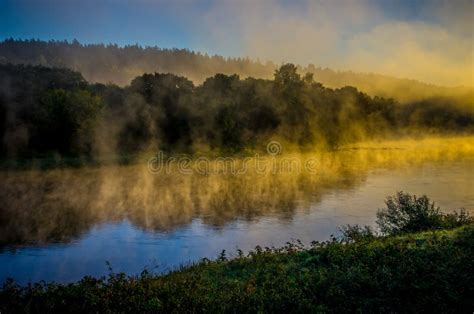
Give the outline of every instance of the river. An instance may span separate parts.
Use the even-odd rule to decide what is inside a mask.
[[[384,207],[385,198],[400,190],[418,195],[426,194],[443,209],[465,209],[474,213],[474,153],[472,137],[451,140],[396,142],[354,146],[334,152],[315,152],[296,157],[301,159],[316,158],[316,168],[311,173],[305,170],[257,173],[250,170],[242,174],[228,173],[178,173],[175,169],[168,173],[153,173],[146,165],[93,167],[84,169],[68,169],[16,171],[1,172],[0,195],[0,281],[11,278],[22,284],[39,281],[73,282],[86,276],[105,276],[111,271],[135,275],[145,269],[158,273],[168,271],[203,258],[216,258],[224,248],[229,258],[236,254],[237,248],[247,251],[257,246],[283,246],[286,242],[298,239],[307,244],[314,240],[322,241],[339,234],[339,227],[346,224],[375,225],[376,209]]]

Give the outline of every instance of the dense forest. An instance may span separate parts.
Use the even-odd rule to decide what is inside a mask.
[[[112,155],[134,154],[140,151],[162,149],[170,152],[239,151],[264,147],[269,140],[279,140],[288,147],[299,149],[319,147],[334,148],[347,143],[368,139],[414,134],[421,130],[426,134],[430,132],[474,132],[474,109],[446,98],[431,99],[401,105],[394,100],[368,96],[353,87],[335,89],[325,88],[310,72],[301,77],[296,66],[287,63],[275,71],[273,80],[249,78],[242,79],[237,75],[216,74],[197,86],[187,78],[171,74],[144,74],[135,78],[125,88],[110,84],[88,83],[81,74],[72,70],[39,66],[0,64],[0,133],[2,158],[57,156],[83,156],[94,158]]]
[[[196,84],[200,84],[208,78],[218,73],[230,75],[236,74],[243,78],[250,77],[266,79],[272,79],[275,70],[280,66],[272,62],[264,63],[246,58],[226,58],[216,55],[212,56],[184,49],[163,49],[156,47],[142,47],[138,45],[132,45],[121,47],[115,45],[93,44],[83,45],[75,40],[71,42],[61,41],[19,40],[8,39],[0,43],[0,65],[5,63],[40,65],[51,67],[68,68],[81,73],[89,82],[98,83],[112,83],[121,86],[127,86],[132,79],[144,73],[171,73],[181,76],[185,76]],[[297,66],[300,74],[311,73],[316,77],[317,81],[328,87],[335,88],[341,88],[347,86],[353,86],[371,96],[377,96],[389,98],[395,98],[401,102],[409,102],[434,97],[453,97],[461,101],[472,100],[474,96],[474,89],[470,87],[461,87],[451,88],[436,86],[412,80],[395,78],[378,74],[364,73],[354,73],[350,71],[335,71],[330,69],[317,67],[311,64],[305,66]]]

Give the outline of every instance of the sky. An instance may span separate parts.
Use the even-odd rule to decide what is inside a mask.
[[[6,38],[71,40],[76,39],[82,43],[115,43],[120,45],[135,44],[173,48],[183,48],[227,56],[246,56],[263,61],[288,62],[362,72],[374,72],[400,77],[412,78],[430,83],[449,86],[463,85],[474,86],[474,0],[298,0],[294,1],[286,0],[136,0],[61,0],[0,0],[0,39]]]

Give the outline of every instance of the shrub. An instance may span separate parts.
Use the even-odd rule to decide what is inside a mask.
[[[370,240],[376,237],[376,235],[372,228],[369,226],[364,226],[362,227],[358,225],[349,225],[348,223],[348,225],[341,227],[340,230],[342,234],[342,241],[345,242],[353,242],[363,240]]]
[[[425,195],[418,198],[409,194],[400,191],[395,195],[387,198],[386,203],[387,209],[380,209],[377,213],[377,223],[382,233],[389,235],[396,235],[413,232],[440,229],[449,229],[474,222],[474,218],[472,217],[462,209],[460,213],[454,212],[450,214],[445,214]]]

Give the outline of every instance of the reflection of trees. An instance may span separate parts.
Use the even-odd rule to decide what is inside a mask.
[[[284,220],[291,220],[295,211],[309,209],[309,205],[320,200],[329,189],[351,189],[364,180],[369,170],[375,167],[404,165],[408,163],[459,157],[466,149],[439,151],[427,145],[427,149],[405,150],[348,150],[317,155],[319,169],[317,173],[273,173],[258,174],[250,169],[245,175],[215,174],[204,175],[150,174],[144,165],[126,166],[111,166],[98,168],[54,170],[50,171],[10,172],[1,174],[0,187],[0,245],[57,241],[68,241],[81,235],[95,225],[103,222],[127,219],[140,228],[159,231],[168,230],[190,223],[193,218],[201,218],[206,224],[220,226],[238,219],[250,221],[266,216],[278,217]],[[473,154],[469,145],[467,154]]]

